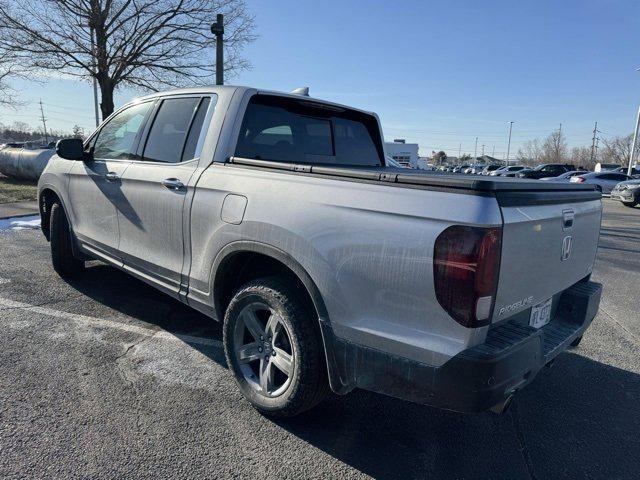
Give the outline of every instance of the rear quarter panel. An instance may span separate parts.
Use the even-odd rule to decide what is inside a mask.
[[[201,176],[194,195],[191,216],[191,264],[189,296],[212,305],[212,265],[221,249],[232,242],[249,240],[270,245],[287,253],[306,270],[320,290],[335,334],[346,340],[433,365],[439,365],[462,350],[483,341],[486,329],[467,329],[454,322],[436,301],[433,282],[433,245],[438,234],[450,224],[500,225],[502,220],[496,198],[448,191],[432,191],[317,177],[213,163]],[[231,193],[247,197],[247,205],[241,224],[227,223],[221,219],[221,207],[226,196]]]

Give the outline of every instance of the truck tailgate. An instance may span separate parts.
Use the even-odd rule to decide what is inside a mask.
[[[546,192],[538,191],[534,193],[522,192],[511,192],[497,195],[504,221],[500,273],[495,305],[492,321],[497,322],[545,301],[574,284],[591,273],[596,254],[600,228],[602,206],[599,194],[590,191]]]

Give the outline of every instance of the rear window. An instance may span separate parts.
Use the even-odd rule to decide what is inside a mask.
[[[380,134],[375,117],[351,110],[317,103],[310,101],[263,95],[256,95],[250,100],[241,128],[235,153],[237,157],[296,163],[332,164],[349,166],[379,166],[383,163]]]

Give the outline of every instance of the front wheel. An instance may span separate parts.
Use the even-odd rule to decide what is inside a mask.
[[[84,267],[84,262],[73,257],[71,230],[65,213],[60,203],[54,202],[51,207],[50,214],[50,243],[52,263],[55,271],[62,277],[69,277],[81,271]]]
[[[266,278],[251,282],[240,288],[233,297],[226,311],[223,328],[225,353],[228,365],[242,393],[256,409],[267,415],[279,417],[291,417],[311,408],[321,401],[328,392],[328,381],[323,347],[318,323],[305,303],[300,300],[301,295],[288,283],[276,278]]]
[[[636,206],[639,203],[634,201],[635,202],[622,202],[624,206],[632,208]]]

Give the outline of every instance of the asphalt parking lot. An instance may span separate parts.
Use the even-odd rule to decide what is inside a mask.
[[[274,422],[255,412],[241,397],[227,371],[220,343],[221,329],[206,318],[114,268],[95,263],[79,279],[66,283],[51,270],[47,243],[39,230],[0,231],[0,478],[400,478],[469,478],[540,479],[579,478],[638,479],[640,451],[640,228],[640,207],[631,209],[607,199],[594,279],[606,286],[600,312],[579,348],[559,356],[553,368],[544,371],[519,397],[507,414],[461,415],[359,391],[344,397],[333,396],[311,412],[292,420]]]

